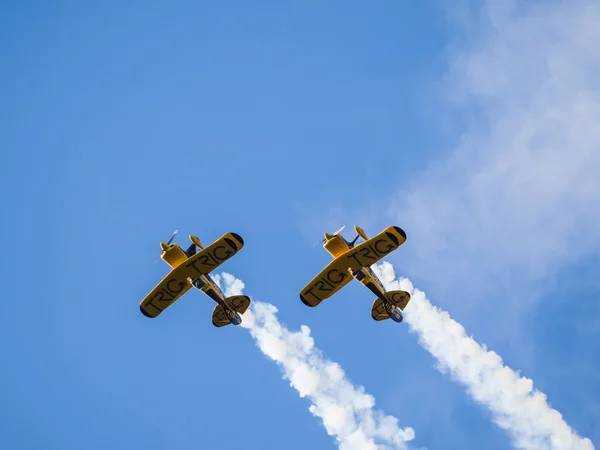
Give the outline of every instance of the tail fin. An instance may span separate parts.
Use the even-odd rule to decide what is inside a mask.
[[[248,308],[251,302],[250,297],[243,295],[234,295],[224,299],[225,304],[231,309],[236,312],[243,315]]]
[[[409,302],[411,297],[409,293],[405,291],[399,290],[391,291],[385,293],[386,299],[392,304],[402,310],[404,310]]]

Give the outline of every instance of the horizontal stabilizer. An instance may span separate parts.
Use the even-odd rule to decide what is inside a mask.
[[[224,299],[225,304],[231,309],[243,315],[248,308],[251,302],[250,297],[243,295],[234,295],[236,296],[231,296]]]
[[[229,309],[225,309],[222,305],[216,305],[213,311],[212,318],[212,322],[215,327],[222,327],[230,324],[239,325],[241,322],[241,318],[237,312],[234,312]]]
[[[386,302],[379,298],[377,298],[374,303],[372,307],[372,318],[377,321],[382,321],[390,318],[397,323],[401,323],[403,320],[403,315],[399,306],[394,305],[390,301]]]
[[[216,305],[216,306],[213,311],[212,318],[212,322],[214,326],[218,327],[222,327],[231,324],[231,322],[227,316],[226,316],[224,308],[220,305]]]
[[[399,290],[391,291],[385,293],[386,299],[392,304],[403,311],[409,302],[411,297],[409,293],[405,291]]]
[[[386,310],[384,303],[381,299],[377,298],[373,304],[372,309],[372,318],[377,321],[381,321],[391,318]]]

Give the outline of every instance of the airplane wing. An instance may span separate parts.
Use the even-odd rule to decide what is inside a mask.
[[[303,303],[308,306],[315,307],[322,301],[330,297],[337,292],[344,286],[349,283],[352,277],[348,270],[347,262],[342,255],[329,263],[300,293],[300,298]]]
[[[194,279],[198,277],[209,273],[214,270],[240,250],[244,244],[242,238],[235,233],[228,233],[172,270],[140,303],[140,310],[145,316],[154,318],[191,288],[188,278]]]
[[[373,265],[385,257],[390,253],[395,250],[406,241],[406,234],[401,228],[394,226],[390,226],[378,234],[350,250],[339,256],[338,259],[345,259],[347,268],[356,270]]]
[[[175,268],[145,297],[140,304],[140,310],[146,317],[155,318],[163,311],[189,290],[193,286],[187,278],[180,278]]]
[[[213,271],[223,263],[234,255],[243,247],[244,243],[243,239],[237,233],[227,233],[212,244],[206,247],[201,251],[190,258],[174,270],[179,270],[183,265],[187,277],[196,278],[201,275],[207,274]]]
[[[351,249],[339,256],[327,265],[300,293],[301,301],[308,306],[316,306],[322,301],[328,298],[338,291],[353,278],[347,269],[357,270],[373,265],[403,244],[406,240],[406,234],[400,227],[391,226],[359,245]]]

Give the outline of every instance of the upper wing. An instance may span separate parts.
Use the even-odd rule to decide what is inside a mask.
[[[186,277],[197,278],[198,276],[207,274],[213,271],[225,261],[233,256],[243,247],[244,243],[243,239],[237,233],[227,233],[212,244],[205,248],[200,252],[191,257],[174,270],[181,270],[185,271]]]
[[[156,317],[166,308],[185,293],[191,286],[188,278],[194,279],[198,277],[209,273],[214,270],[243,247],[243,239],[235,233],[228,233],[172,270],[140,303],[140,311],[148,317]]]
[[[344,259],[346,262],[346,267],[353,270],[358,270],[364,267],[370,266],[376,263],[403,244],[406,240],[406,234],[401,228],[394,226],[390,226],[378,234],[359,245],[339,256],[337,259]]]
[[[244,314],[250,305],[251,301],[249,297],[245,295],[234,295],[224,299],[224,303],[231,309],[239,313],[240,314]]]
[[[331,296],[338,291],[352,279],[348,269],[355,271],[374,264],[396,249],[406,241],[406,234],[400,227],[390,226],[370,239],[339,256],[327,265],[325,269],[306,286],[300,293],[301,301],[308,306],[316,306],[323,300]]]

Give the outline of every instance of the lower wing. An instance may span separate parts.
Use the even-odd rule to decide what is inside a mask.
[[[348,271],[347,261],[341,255],[329,263],[300,293],[300,299],[305,305],[313,307],[318,305],[322,301],[330,297],[338,291],[344,286],[349,283],[352,277]]]
[[[183,279],[178,278],[176,273],[175,275],[173,270],[145,297],[140,304],[140,310],[146,317],[155,318],[163,311],[189,290],[193,286],[187,278]]]

